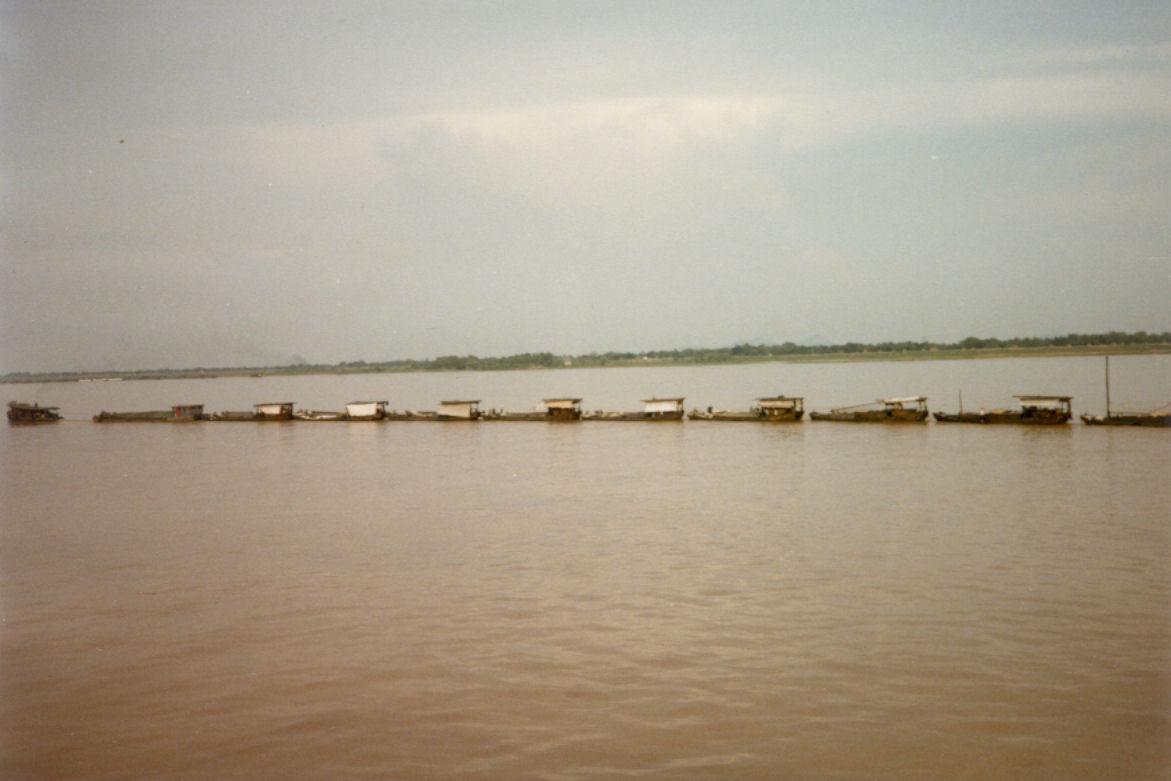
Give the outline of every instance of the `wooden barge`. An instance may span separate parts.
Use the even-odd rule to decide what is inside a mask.
[[[688,415],[690,420],[730,421],[743,421],[777,423],[788,422],[801,422],[804,416],[803,397],[788,397],[783,395],[774,397],[757,397],[755,405],[742,412],[719,410],[709,407],[705,412],[694,408]]]
[[[1111,411],[1110,398],[1109,365],[1109,356],[1105,356],[1105,386],[1106,412],[1105,416],[1086,414],[1081,415],[1081,420],[1088,425],[1159,427],[1171,427],[1171,412],[1165,411],[1166,407],[1147,412],[1115,414]]]
[[[814,411],[810,413],[810,420],[821,421],[883,423],[924,423],[929,415],[926,405],[926,397],[918,396],[883,399],[853,406],[834,409],[827,413]],[[879,408],[871,409],[875,405],[883,405]]]
[[[998,409],[989,411],[949,413],[937,412],[933,414],[937,422],[948,423],[1004,424],[1033,425],[1058,425],[1067,423],[1072,418],[1071,407],[1072,396],[1016,395],[1021,405],[1019,410]]]
[[[210,419],[204,412],[203,405],[176,405],[167,410],[138,411],[126,412],[109,412],[103,411],[93,417],[93,421],[99,423],[122,422],[195,422]]]

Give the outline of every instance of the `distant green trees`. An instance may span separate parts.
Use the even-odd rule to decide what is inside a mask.
[[[424,360],[406,359],[377,362],[351,361],[331,365],[298,363],[286,366],[146,370],[136,371],[33,373],[19,372],[2,375],[0,381],[23,382],[105,376],[144,379],[170,377],[191,377],[254,373],[277,374],[334,373],[373,373],[415,371],[471,371],[574,367],[596,367],[671,363],[678,364],[713,364],[771,360],[797,356],[874,354],[880,356],[938,351],[960,352],[999,349],[1032,348],[1074,348],[1149,345],[1164,346],[1171,350],[1171,332],[1154,333],[1110,331],[1096,334],[1073,333],[1052,337],[1022,337],[1005,339],[970,336],[954,343],[915,342],[911,341],[866,344],[855,342],[832,345],[799,345],[790,341],[772,345],[744,343],[722,348],[690,348],[641,352],[614,351],[573,356],[557,355],[550,352],[523,353],[502,357],[478,357],[474,355],[446,355]]]

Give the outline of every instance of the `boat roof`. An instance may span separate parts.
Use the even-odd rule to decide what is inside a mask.
[[[925,402],[928,398],[924,396],[914,396],[910,397],[894,397],[879,400],[884,404],[906,403],[912,403]]]
[[[480,403],[480,400],[447,400],[439,402],[442,405],[448,405],[471,404],[476,404]]]
[[[54,406],[44,406],[33,404],[18,402],[9,402],[9,407],[13,409],[36,410],[56,410],[60,407]]]
[[[685,397],[655,397],[657,398],[643,399],[643,403],[664,402],[681,402],[685,400]]]
[[[804,397],[791,397],[780,395],[781,396],[769,397],[757,397],[755,401],[763,402],[778,401],[803,401]]]
[[[556,398],[549,398],[543,399],[544,403],[564,402],[579,403],[582,401],[582,398],[563,397],[558,397]]]
[[[290,401],[284,402],[269,402],[254,404],[253,407],[272,406],[278,406],[292,405],[295,403]]]
[[[1016,398],[1023,402],[1026,401],[1071,401],[1073,397],[1070,396],[1036,395],[1014,395],[1014,398]]]

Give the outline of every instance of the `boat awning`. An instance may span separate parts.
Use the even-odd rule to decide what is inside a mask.
[[[791,407],[798,403],[803,401],[803,397],[790,397],[781,396],[777,397],[760,397],[756,399],[762,408],[783,407]]]
[[[923,396],[915,396],[911,397],[896,397],[879,400],[886,404],[895,404],[918,403],[926,402],[927,398]]]
[[[1072,400],[1073,396],[1058,396],[1036,395],[1017,395],[1013,396],[1022,402],[1049,402],[1053,403],[1062,402],[1068,402]]]

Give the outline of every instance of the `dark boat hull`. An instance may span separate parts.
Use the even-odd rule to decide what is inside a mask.
[[[1071,417],[1063,411],[1025,413],[1018,411],[993,411],[984,413],[949,413],[935,412],[934,416],[937,422],[944,423],[1006,424],[1021,425],[1059,425],[1067,423]]]
[[[791,423],[802,422],[804,413],[788,413],[781,415],[767,415],[749,412],[714,412],[710,413],[694,411],[688,414],[689,420],[740,422],[778,423]]]
[[[1115,415],[1099,416],[1086,414],[1081,416],[1082,421],[1087,425],[1129,426],[1152,427],[1156,428],[1171,427],[1171,413],[1146,413],[1133,415]]]
[[[583,420],[598,421],[631,422],[681,422],[684,418],[684,412],[657,413],[636,412],[626,413],[603,413],[583,417]]]
[[[166,410],[158,411],[122,412],[108,412],[104,411],[93,417],[93,421],[99,423],[122,422],[195,422],[205,420],[205,415],[175,415],[172,411]]]
[[[867,423],[920,423],[925,422],[928,416],[927,410],[857,410],[859,411],[833,413],[810,412],[810,420],[821,421]]]

